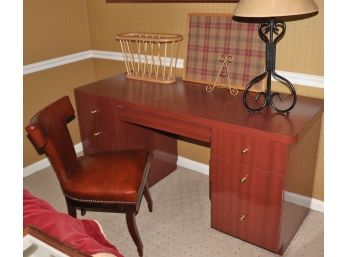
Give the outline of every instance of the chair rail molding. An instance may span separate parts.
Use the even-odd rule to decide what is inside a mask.
[[[97,50],[88,50],[72,54],[51,59],[47,60],[26,65],[23,66],[23,75],[31,74],[32,73],[37,72],[67,64],[84,60],[91,58],[112,60],[119,61],[124,61],[123,54],[120,52],[107,51]],[[296,73],[287,71],[281,71],[277,70],[278,74],[285,77],[289,80],[294,84],[297,85],[320,88],[324,88],[324,76],[320,76],[300,73]],[[177,59],[177,68],[184,68],[184,59]],[[167,65],[169,67],[169,61]]]
[[[23,75],[25,75],[37,72],[67,64],[84,60],[91,58],[93,58],[93,50],[89,50],[81,52],[80,52],[55,58],[51,59],[26,65],[23,66]]]

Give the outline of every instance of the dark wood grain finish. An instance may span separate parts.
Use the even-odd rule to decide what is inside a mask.
[[[212,156],[221,158],[241,163],[241,164],[248,165],[268,171],[281,174],[284,172],[288,154],[288,145],[282,143],[278,143],[261,137],[251,136],[245,133],[236,133],[232,130],[224,129],[212,129],[212,134],[211,138],[212,142],[211,153]]]
[[[233,97],[224,90],[215,90],[211,93],[207,93],[205,89],[205,85],[187,82],[183,82],[181,78],[177,78],[177,83],[166,85],[155,83],[131,80],[127,80],[124,74],[120,74],[79,88],[75,92],[82,92],[115,100],[132,109],[139,109],[149,114],[156,114],[177,120],[190,122],[201,125],[204,127],[229,128],[237,132],[247,133],[254,136],[258,136],[269,139],[273,141],[288,144],[295,143],[298,139],[298,135],[311,126],[311,121],[322,114],[323,108],[323,100],[299,96],[296,106],[292,110],[289,116],[277,113],[271,108],[266,108],[262,112],[254,114],[248,113],[242,103],[242,91],[237,97]]]
[[[258,245],[269,250],[277,252],[279,248],[278,242],[280,227],[281,204],[282,200],[284,179],[283,176],[274,174],[253,168],[250,166],[243,166],[239,164],[216,158],[212,158],[211,163],[211,178],[213,182],[211,189],[211,200],[212,204],[211,213],[212,227],[226,233],[230,234]]]
[[[125,119],[126,107],[121,103],[117,101],[113,101],[104,97],[87,94],[76,90],[76,99],[78,118],[80,126],[80,132],[84,153],[89,154],[97,153],[116,150],[146,149],[152,150],[152,157],[150,161],[150,172],[148,180],[150,187],[168,175],[176,169],[177,153],[177,143],[175,138],[168,134],[141,126],[144,123],[138,122],[136,124],[131,123],[132,119]]]
[[[114,119],[118,121],[119,127],[118,129],[119,133],[118,137],[119,139],[117,149],[140,149],[145,148],[151,150],[152,154],[150,162],[150,171],[148,181],[150,187],[152,186],[175,170],[176,170],[177,154],[177,143],[175,138],[170,134],[152,129],[151,122],[143,122],[140,118],[142,116],[146,117],[146,115],[136,116],[140,119],[136,119],[127,113],[135,114],[140,114],[134,110],[132,111],[120,103],[116,102],[111,103],[114,114]],[[144,119],[148,121],[148,119]]]
[[[120,114],[120,119],[133,123],[169,132],[175,134],[177,134],[195,139],[205,142],[210,142],[210,129],[207,125],[206,127],[192,122],[178,120],[161,115],[144,113],[143,111],[135,109],[124,109]]]
[[[105,98],[95,96],[81,93],[78,92],[76,97],[77,113],[79,121],[85,125],[80,128],[80,132],[83,148],[85,153],[88,154],[115,150],[117,145],[118,139],[118,129],[117,120],[113,119],[111,107],[108,102]]]
[[[23,237],[27,235],[31,235],[32,236],[43,243],[43,245],[46,244],[52,247],[57,251],[61,253],[63,253],[69,256],[76,257],[89,257],[91,256],[81,252],[77,249],[55,238],[35,227],[31,225],[30,225],[24,229],[23,233]],[[36,253],[32,254],[30,255],[36,255],[34,254]],[[43,247],[45,246],[40,246]],[[22,255],[25,256],[27,255]]]
[[[130,123],[120,120],[119,119],[120,112],[115,110],[114,114],[115,114],[114,118],[119,120],[119,137],[118,144],[117,148],[122,149],[139,149],[146,148],[149,135],[150,134],[146,129]]]
[[[156,131],[151,130],[152,132],[148,138],[147,145],[149,149],[152,149],[153,157],[151,160],[151,164],[149,178],[149,186],[152,186],[171,173],[177,169],[177,165],[176,165],[178,157],[177,148],[177,143],[176,138],[169,134],[164,132]]]
[[[174,170],[177,157],[176,134],[211,144],[210,174],[209,178],[211,203],[211,227],[277,253],[282,254],[295,234],[308,212],[309,203],[304,206],[289,202],[283,196],[288,192],[310,197],[312,191],[323,104],[322,100],[299,96],[297,103],[289,115],[277,114],[271,107],[259,113],[251,114],[247,112],[242,102],[242,91],[237,97],[233,97],[224,90],[216,90],[211,93],[205,92],[205,85],[185,82],[178,78],[177,83],[169,85],[125,79],[124,73],[75,89],[76,97],[83,95],[93,96],[112,106],[115,121],[109,123],[117,127],[107,133],[112,137],[118,138],[118,147],[123,148],[145,147],[152,150],[153,156],[150,174],[152,185]],[[79,120],[82,134],[94,127],[87,117]],[[297,183],[303,183],[302,190],[293,193],[292,186]],[[85,109],[84,105],[79,104],[78,108]],[[89,148],[89,144],[84,143],[84,147]]]
[[[152,154],[150,162],[150,171],[148,179],[149,186],[152,186],[175,170],[177,168],[176,164],[177,160],[177,143],[175,138],[170,135],[144,127],[122,120],[120,120],[118,149],[140,149],[145,148],[151,150]]]
[[[280,254],[282,254],[288,246],[308,213],[310,208],[315,174],[315,170],[319,140],[321,125],[321,117],[317,117],[313,122],[310,130],[304,131],[299,136],[301,139],[297,143],[290,146],[289,155],[286,169],[286,173],[284,189],[287,192],[294,193],[298,195],[306,197],[302,201],[302,206],[285,201],[282,206],[282,212],[280,242],[282,246]]]
[[[226,187],[223,186],[219,191],[219,183],[215,183],[216,188],[215,192],[221,193],[224,190],[234,189],[241,193],[246,193],[251,196],[267,198],[271,195],[272,200],[277,199],[277,202],[280,203],[282,197],[284,186],[284,176],[265,171],[246,165],[241,165],[241,164],[213,157],[210,162],[212,167],[211,173],[212,179],[216,178],[220,179],[223,178],[226,180],[221,180],[222,183],[226,183]]]

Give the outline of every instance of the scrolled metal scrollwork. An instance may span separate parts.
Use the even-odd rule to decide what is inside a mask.
[[[284,35],[286,30],[286,26],[284,22],[275,22],[272,18],[269,23],[261,23],[259,26],[258,33],[262,41],[266,42],[266,68],[264,72],[250,81],[247,85],[243,95],[243,102],[247,109],[252,112],[258,112],[268,106],[270,106],[279,113],[288,113],[295,106],[297,99],[296,90],[290,81],[275,72],[275,67],[276,45]],[[271,93],[271,83],[272,77],[288,88],[290,92],[290,95],[285,97],[282,93],[276,92]],[[251,94],[252,87],[267,77],[266,91]],[[249,95],[253,95],[252,96],[248,98]]]
[[[216,78],[214,84],[207,84],[206,87],[206,91],[210,93],[217,87],[224,87],[228,89],[229,89],[231,95],[236,96],[239,92],[236,88],[232,87],[229,74],[228,67],[227,65],[233,61],[233,57],[229,55],[230,56],[221,55],[218,60],[218,61],[222,63]],[[227,76],[227,85],[222,86],[217,83],[219,78],[222,76]],[[225,73],[224,71],[225,68]]]

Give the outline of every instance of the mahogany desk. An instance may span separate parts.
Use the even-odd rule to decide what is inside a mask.
[[[211,147],[209,182],[211,203],[211,227],[282,255],[308,213],[310,201],[303,203],[303,207],[287,201],[285,192],[291,192],[311,198],[323,108],[323,100],[299,96],[298,101],[289,116],[276,113],[270,109],[254,114],[248,113],[242,103],[242,92],[235,98],[227,90],[217,89],[210,93],[206,93],[204,85],[186,82],[178,78],[177,83],[168,85],[132,80],[127,80],[123,74],[92,83],[75,89],[76,105],[84,153],[94,153],[118,149],[148,148],[153,152],[149,182],[151,186],[176,169],[177,153],[176,134],[209,143]]]

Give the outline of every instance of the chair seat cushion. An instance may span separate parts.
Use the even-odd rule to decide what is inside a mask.
[[[144,174],[149,161],[149,151],[145,150],[131,150],[127,151],[109,152],[92,155],[86,155],[79,158],[76,166],[70,171],[66,182],[63,189],[67,197],[74,199],[107,204],[118,203],[136,204],[140,197],[139,193],[141,186],[145,184],[144,178]]]

